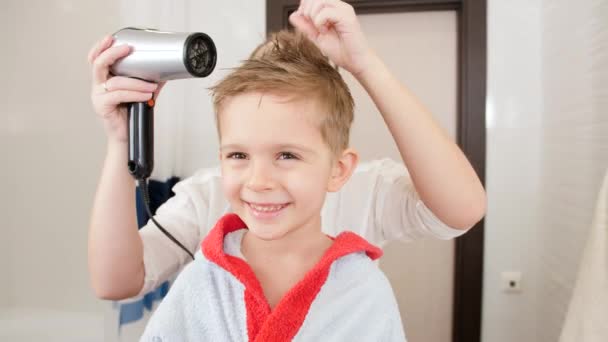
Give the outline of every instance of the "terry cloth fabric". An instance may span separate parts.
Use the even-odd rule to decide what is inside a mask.
[[[170,285],[169,281],[165,281],[156,288],[146,293],[141,297],[134,301],[120,302],[116,303],[119,310],[119,328],[125,324],[141,320],[143,318],[146,310],[151,312],[156,302],[160,302],[167,294]],[[175,195],[172,190],[173,186],[181,180],[177,177],[172,177],[164,181],[148,180],[148,186],[150,201],[150,211],[154,214],[159,206]],[[149,219],[140,189],[136,189],[136,210],[138,226],[140,229],[145,226]]]
[[[396,301],[388,280],[372,260],[379,258],[383,252],[352,232],[341,233],[314,268],[282,298],[272,311],[254,273],[240,253],[240,242],[247,226],[236,214],[227,214],[221,219],[203,242],[194,262],[185,267],[164,299],[151,318],[142,337],[141,341],[304,341],[405,341],[402,323]]]

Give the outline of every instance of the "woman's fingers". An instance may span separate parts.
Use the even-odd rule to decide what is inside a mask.
[[[310,40],[315,41],[319,33],[310,19],[306,17],[298,12],[293,12],[289,18],[293,26],[298,30],[307,36]]]
[[[321,32],[325,32],[328,28],[330,26],[339,21],[340,15],[339,11],[337,9],[328,7],[324,7],[316,16],[312,17],[313,23],[317,30]]]
[[[310,0],[301,0],[297,12],[299,12],[301,14],[305,14],[306,9],[310,2]]]
[[[322,9],[328,6],[329,6],[328,1],[324,0],[316,0],[311,6],[310,12],[306,14],[311,18],[314,18]]]
[[[158,83],[156,90],[154,92],[154,99],[158,98],[158,96],[163,87],[165,86],[166,82],[167,81]]]
[[[152,98],[152,92],[143,92],[127,90],[117,90],[109,92],[100,95],[100,98],[103,103],[108,106],[117,106],[123,103],[140,102],[144,102]]]
[[[126,90],[142,92],[146,92],[151,93],[158,89],[158,84],[145,81],[133,78],[119,76],[115,76],[110,78],[105,82],[105,86],[108,92],[119,90]]]
[[[106,49],[111,45],[113,41],[113,37],[110,35],[108,35],[104,37],[93,46],[90,50],[87,56],[87,61],[91,64],[92,64],[99,54]]]
[[[103,51],[94,59],[93,64],[93,80],[94,84],[101,84],[108,79],[109,71],[110,66],[116,62],[117,60],[126,56],[130,53],[131,49],[129,46],[125,45],[111,47]]]

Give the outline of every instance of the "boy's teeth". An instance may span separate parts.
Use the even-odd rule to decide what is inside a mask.
[[[251,207],[258,211],[267,212],[276,211],[282,209],[284,205],[263,206],[253,205],[255,204],[250,204]]]

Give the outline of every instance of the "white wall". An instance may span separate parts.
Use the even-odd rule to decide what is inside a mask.
[[[586,240],[599,183],[608,166],[608,111],[605,94],[608,87],[607,26],[608,4],[601,0],[577,2],[576,7],[569,1],[510,1],[490,0],[488,8],[487,185],[489,202],[486,223],[483,308],[483,341],[557,341],[576,277],[582,249]],[[501,292],[500,271],[523,271],[522,293],[517,295]]]
[[[8,260],[9,254],[8,247],[8,243],[11,239],[11,227],[13,223],[13,217],[9,216],[10,210],[5,204],[10,200],[10,194],[15,193],[16,185],[11,176],[14,174],[15,166],[9,163],[3,162],[0,171],[0,176],[3,180],[4,192],[5,195],[0,199],[0,215],[3,219],[2,225],[0,229],[2,236],[0,239],[0,272],[3,276],[0,282],[0,308],[5,307],[9,304],[10,296],[10,285],[6,280],[10,272]],[[12,3],[0,2],[0,39],[5,41],[9,34],[8,28],[16,26],[16,20],[15,16],[11,15]],[[8,141],[9,130],[7,126],[8,122],[5,108],[0,111],[0,143],[0,157],[4,160],[10,151]],[[5,52],[4,46],[0,52],[0,67],[2,71],[8,68],[9,63],[15,63],[15,58]],[[0,83],[0,106],[6,106],[8,96],[6,82]]]
[[[90,210],[104,151],[104,138],[100,123],[93,114],[89,98],[90,72],[86,60],[87,51],[102,34],[116,29],[118,22],[118,5],[116,1],[85,2],[69,0],[41,0],[19,1],[13,0],[0,2],[0,38],[2,45],[0,56],[0,73],[3,77],[0,87],[0,153],[2,160],[0,175],[4,185],[0,202],[2,222],[0,245],[0,340],[17,341],[47,340],[52,341],[101,341],[103,337],[103,304],[94,297],[89,285],[87,266],[87,234]]]
[[[0,22],[2,52],[0,93],[2,106],[0,113],[0,134],[3,166],[0,170],[0,176],[9,187],[0,201],[3,212],[3,233],[5,259],[9,265],[2,265],[5,306],[36,307],[72,311],[99,311],[99,302],[95,300],[89,287],[87,268],[87,233],[90,210],[104,150],[104,140],[100,124],[92,113],[89,97],[90,74],[86,59],[88,49],[103,33],[114,29],[118,23],[116,1],[85,2],[64,0],[40,1],[3,1],[1,11],[6,18]]]
[[[488,22],[487,135],[487,165],[486,187],[488,198],[488,210],[485,222],[484,288],[483,293],[482,341],[534,341],[537,325],[535,313],[536,305],[536,280],[534,276],[537,272],[536,254],[538,218],[538,199],[540,156],[540,137],[542,117],[541,85],[540,10],[539,1],[511,1],[489,0],[488,5]],[[522,271],[524,275],[524,292],[520,295],[508,295],[501,291],[500,272],[512,270]]]
[[[0,274],[4,275],[1,279],[5,279],[9,272],[8,255],[8,241],[10,240],[9,229],[11,223],[8,213],[8,208],[4,206],[6,199],[0,199],[0,215],[3,219],[0,228],[0,234],[2,234],[0,240]],[[10,4],[5,2],[0,2],[0,38],[4,40],[8,33],[6,28],[15,26],[15,18],[9,14]],[[0,171],[0,175],[3,179],[2,183],[4,187],[3,194],[10,194],[14,193],[14,187],[12,179],[8,178],[13,171],[14,166],[3,162]],[[0,158],[4,158],[9,152],[8,145],[7,133],[3,127],[5,127],[4,110],[0,110],[0,141]],[[9,301],[9,282],[2,280],[0,283],[0,308],[8,306]],[[3,47],[0,54],[0,70],[4,70],[3,66],[8,64],[10,58],[4,52]],[[7,97],[4,85],[0,85],[0,106],[4,106]],[[4,198],[11,197],[5,195]]]

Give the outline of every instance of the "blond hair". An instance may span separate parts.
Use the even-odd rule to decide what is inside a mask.
[[[324,111],[320,123],[320,130],[323,138],[332,151],[337,154],[347,148],[349,144],[349,132],[353,120],[354,102],[348,87],[337,70],[314,44],[302,34],[284,30],[272,34],[264,43],[260,44],[242,64],[211,88],[216,119],[219,135],[219,114],[223,104],[228,98],[249,92],[274,93],[299,98],[314,98]]]

